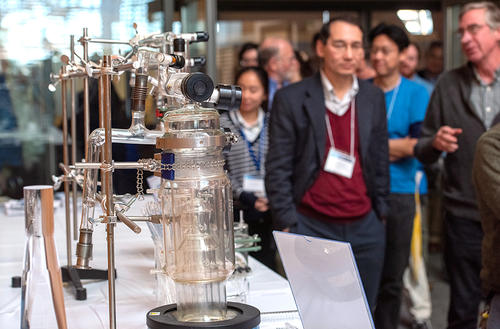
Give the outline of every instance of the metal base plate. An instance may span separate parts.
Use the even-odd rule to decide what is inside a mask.
[[[256,308],[252,306],[244,304],[232,302],[227,302],[227,310],[236,313],[236,317],[224,321],[204,322],[180,322],[175,318],[174,313],[177,309],[176,304],[165,305],[151,310],[147,315],[147,327],[150,329],[196,329],[200,328],[235,329],[252,329],[257,327],[260,323],[260,311]]]

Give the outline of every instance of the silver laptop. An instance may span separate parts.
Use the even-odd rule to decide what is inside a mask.
[[[349,243],[276,231],[273,231],[274,236],[292,291],[304,329],[374,329],[374,325],[351,247]]]

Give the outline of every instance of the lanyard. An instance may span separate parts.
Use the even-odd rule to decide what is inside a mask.
[[[392,115],[394,109],[395,101],[397,97],[401,83],[401,77],[395,89],[394,90],[389,107],[388,106],[387,120],[389,121]]]
[[[261,169],[261,165],[260,167],[262,157],[263,149],[263,142],[265,134],[266,126],[266,120],[264,117],[263,125],[260,133],[258,138],[259,140],[258,151],[257,156],[255,153],[252,147],[252,143],[247,139],[241,127],[239,127],[239,130],[240,134],[245,141],[246,142],[249,153],[250,156],[256,168],[260,173]]]
[[[355,126],[354,128],[355,122],[354,123],[355,115],[355,99],[354,96],[351,102],[351,112],[350,133],[350,157],[354,157],[355,131]],[[331,124],[328,115],[326,112],[325,117],[327,125],[327,129],[330,142],[332,147],[335,149],[335,146],[332,131]]]

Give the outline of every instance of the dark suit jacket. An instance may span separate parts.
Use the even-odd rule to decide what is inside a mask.
[[[275,222],[276,229],[282,229],[296,224],[296,207],[306,192],[317,178],[325,156],[326,130],[325,117],[326,109],[320,75],[319,73],[300,82],[281,89],[275,94],[270,120],[270,143],[266,160],[266,189]],[[359,80],[359,93],[356,97],[356,117],[359,129],[358,136],[360,144],[360,153],[363,175],[373,207],[379,217],[385,217],[387,212],[386,197],[389,193],[389,173],[388,142],[385,101],[382,91],[368,82]]]

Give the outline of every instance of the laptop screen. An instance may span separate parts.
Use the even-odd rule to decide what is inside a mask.
[[[351,247],[349,243],[276,231],[273,231],[274,236],[283,264],[302,322],[304,329],[374,329],[371,313],[366,299]]]

